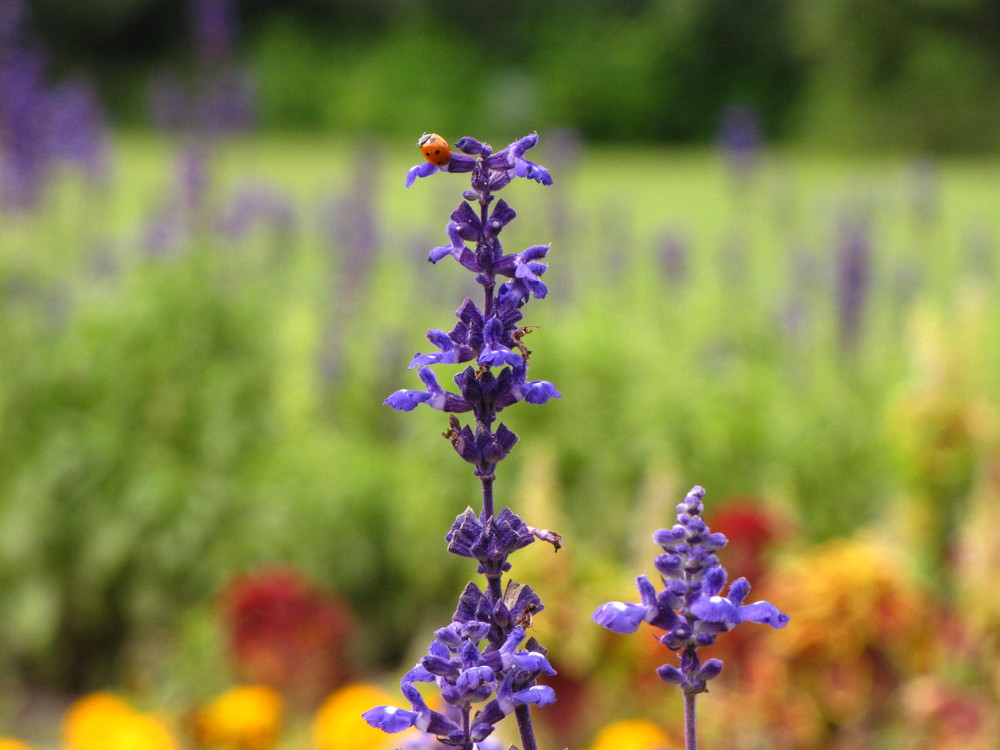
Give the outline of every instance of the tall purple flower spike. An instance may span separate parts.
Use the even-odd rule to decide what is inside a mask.
[[[446,436],[460,457],[472,466],[481,483],[483,503],[479,513],[470,508],[458,516],[446,537],[450,553],[476,560],[487,585],[482,589],[471,581],[461,595],[450,625],[437,631],[427,653],[403,679],[401,688],[411,707],[378,706],[363,714],[370,725],[392,734],[416,727],[441,743],[469,750],[487,750],[496,724],[512,713],[516,718],[523,750],[537,750],[529,706],[547,706],[557,699],[551,687],[536,683],[539,676],[554,674],[543,647],[525,633],[533,615],[545,608],[533,589],[504,577],[511,569],[510,554],[540,539],[560,549],[561,537],[551,530],[532,528],[507,507],[495,513],[493,491],[496,467],[518,443],[518,437],[496,418],[502,410],[520,402],[539,405],[562,396],[550,381],[527,379],[530,352],[521,341],[531,328],[521,326],[522,310],[529,300],[545,298],[548,245],[535,245],[517,253],[505,253],[499,238],[504,228],[516,218],[516,211],[494,194],[519,176],[550,186],[549,171],[524,156],[538,141],[533,133],[496,153],[484,142],[465,137],[455,143],[449,161],[441,167],[424,162],[407,171],[405,187],[440,172],[470,174],[471,185],[445,227],[446,243],[429,251],[429,261],[436,264],[449,257],[473,275],[483,290],[481,306],[466,298],[455,313],[457,321],[451,330],[433,329],[426,334],[435,351],[415,354],[409,365],[421,378],[423,390],[400,389],[384,400],[387,406],[409,412],[422,404],[450,415]],[[416,684],[431,683],[448,708],[440,713],[429,708]],[[432,367],[469,364],[452,377],[457,390],[444,390]],[[463,425],[456,414],[469,414],[470,422]]]

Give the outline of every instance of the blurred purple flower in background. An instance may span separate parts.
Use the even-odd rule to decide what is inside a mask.
[[[175,164],[174,185],[145,228],[142,244],[149,255],[168,254],[200,232],[217,231],[230,240],[245,236],[252,223],[269,224],[282,232],[290,229],[292,221],[288,201],[272,190],[246,189],[222,206],[220,215],[213,215],[211,178],[213,158],[222,139],[250,130],[256,123],[257,102],[256,89],[252,76],[240,66],[235,56],[238,31],[238,9],[234,0],[192,0],[188,8],[195,63],[192,74],[187,76],[167,71],[151,79],[148,90],[150,114],[155,126],[164,132],[179,135],[180,142]]]
[[[872,249],[869,234],[868,217],[841,217],[835,250],[836,280],[835,292],[838,315],[840,343],[843,349],[851,349],[855,347],[861,335],[865,311],[873,276],[872,261]]]
[[[273,185],[263,182],[248,182],[237,189],[220,211],[218,218],[218,230],[223,237],[235,241],[244,240],[256,231],[262,230],[279,235],[287,235],[294,231],[296,224],[295,208],[292,199]]]
[[[189,7],[195,66],[191,76],[181,76],[174,72],[163,72],[151,80],[148,91],[150,112],[154,124],[163,131],[201,139],[208,137],[222,137],[251,130],[257,121],[256,83],[252,75],[239,64],[236,55],[238,24],[237,5],[231,0],[193,0]]]
[[[78,79],[60,83],[52,92],[52,114],[53,154],[56,159],[75,165],[85,174],[92,183],[102,183],[107,180],[110,169],[110,140],[107,122],[93,88],[83,80]]]
[[[659,259],[667,280],[672,286],[679,287],[683,285],[689,275],[689,256],[690,252],[688,244],[680,234],[673,230],[665,230],[661,237],[659,244]]]
[[[209,65],[222,62],[234,52],[239,31],[239,19],[236,5],[233,0],[196,0],[189,5],[190,23],[194,45],[199,62]]]
[[[360,143],[352,151],[362,155],[353,168],[353,175],[348,181],[348,189],[344,193],[331,196],[320,207],[320,228],[330,255],[331,263],[338,277],[341,293],[351,296],[351,305],[357,292],[365,287],[382,239],[382,228],[379,224],[376,177],[380,170],[380,154],[376,144]]]
[[[759,161],[763,141],[758,112],[752,108],[747,106],[731,106],[723,111],[717,136],[717,142],[725,157],[731,172],[736,178],[744,179],[750,175]]]
[[[51,87],[46,79],[46,60],[44,54],[29,36],[27,6],[19,0],[0,0],[0,209],[7,211],[30,211],[39,205],[58,164],[66,163],[80,167],[86,177],[95,181],[105,179],[108,169],[108,140],[104,118],[92,89],[82,81],[75,81]]]

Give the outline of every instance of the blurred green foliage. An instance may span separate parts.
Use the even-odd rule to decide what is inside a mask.
[[[141,142],[122,149],[116,207],[96,244],[78,233],[77,209],[55,203],[36,216],[9,217],[0,238],[3,320],[0,337],[0,653],[6,673],[72,686],[99,685],[126,662],[131,645],[201,609],[230,577],[263,562],[292,563],[354,602],[366,635],[356,654],[364,663],[397,663],[418,621],[446,617],[468,568],[447,554],[441,539],[453,517],[477,501],[475,480],[441,437],[445,418],[427,408],[400,415],[379,404],[388,392],[417,383],[404,367],[430,328],[445,327],[467,290],[460,269],[422,260],[440,238],[461,183],[443,173],[404,192],[401,175],[417,155],[409,144],[381,165],[376,145],[274,139],[220,147],[205,212],[216,211],[249,163],[297,195],[298,231],[225,239],[207,222],[170,254],[148,255],[136,240],[155,196],[168,192]],[[920,182],[929,176],[902,160],[852,165],[775,155],[754,173],[727,173],[718,157],[702,153],[613,147],[585,153],[580,162],[543,137],[537,158],[554,170],[556,186],[514,183],[504,196],[522,215],[504,234],[509,250],[551,240],[550,297],[527,308],[534,373],[557,384],[565,398],[540,408],[522,405],[502,417],[522,437],[497,484],[498,503],[517,506],[537,453],[553,457],[548,483],[566,500],[560,532],[581,549],[629,549],[649,477],[662,472],[707,486],[720,505],[735,495],[758,495],[794,511],[809,537],[825,540],[881,516],[915,474],[887,445],[887,411],[912,369],[909,339],[901,334],[914,307],[948,308],[974,283],[995,284],[995,249],[974,249],[970,232],[997,237],[992,204],[998,187],[992,168],[956,162],[941,169],[939,191]],[[857,212],[867,215],[872,254],[861,338],[847,347],[839,332],[836,285],[841,219]],[[371,211],[377,239],[361,248],[350,228]],[[982,383],[1000,383],[999,355],[983,351]],[[665,239],[681,242],[685,274],[665,260]],[[115,272],[94,275],[95,246],[113,254]],[[348,208],[323,221],[314,214],[323,195]],[[995,293],[982,313],[987,333],[999,324]]]
[[[894,0],[872,4],[857,0],[715,0],[582,0],[563,4],[516,0],[501,6],[482,0],[383,0],[361,3],[338,0],[297,0],[276,5],[257,0],[239,3],[245,20],[243,56],[259,79],[265,125],[281,129],[326,129],[346,133],[410,134],[430,130],[451,133],[475,132],[480,124],[501,118],[517,131],[569,126],[592,138],[615,141],[704,142],[712,137],[721,110],[735,103],[760,111],[768,137],[846,146],[963,150],[996,147],[1000,141],[995,90],[1000,74],[1000,12],[990,0]],[[145,122],[144,103],[137,84],[149,73],[176,64],[191,52],[183,4],[167,0],[79,5],[68,0],[35,0],[39,28],[53,42],[59,67],[85,66],[98,75],[121,122]]]

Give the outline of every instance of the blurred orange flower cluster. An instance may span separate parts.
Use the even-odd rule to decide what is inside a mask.
[[[64,719],[62,726],[62,740],[69,750],[179,750],[180,746],[164,721],[154,715],[140,713],[119,697],[103,692],[86,695],[71,706]]]
[[[192,725],[195,736],[200,744],[212,750],[269,750],[276,742],[280,733],[284,716],[284,702],[280,694],[267,686],[242,686],[232,688],[197,710],[192,717]]]
[[[931,667],[937,618],[932,603],[908,573],[903,560],[875,537],[860,536],[835,540],[789,558],[773,572],[767,596],[783,603],[794,624],[778,636],[761,630],[750,647],[743,652],[736,683],[726,686],[726,709],[732,720],[737,714],[760,724],[757,729],[776,741],[775,747],[807,749],[825,747],[834,740],[845,741],[843,733],[860,732],[879,723],[882,713],[900,708],[893,703],[903,681]]]
[[[315,746],[320,750],[343,750],[348,747],[354,750],[379,750],[388,746],[397,747],[400,743],[398,739],[370,726],[360,718],[363,712],[375,706],[397,703],[398,699],[373,685],[360,683],[347,686],[332,694],[323,704],[316,715],[312,727],[312,734]]]
[[[284,700],[278,692],[267,686],[235,686],[197,708],[189,716],[190,737],[198,747],[208,750],[273,750],[285,736],[287,714]],[[166,720],[153,715],[140,713],[119,697],[104,691],[83,696],[69,708],[62,722],[62,739],[66,750],[180,750],[184,745],[171,730]],[[383,750],[400,745],[400,737],[393,737],[369,726],[361,717],[362,712],[375,705],[393,703],[394,697],[376,686],[357,682],[333,692],[311,718],[311,733],[314,747],[318,750]],[[17,740],[0,738],[0,750],[32,750],[29,746]],[[307,719],[309,714],[300,714],[299,719]],[[403,735],[402,742],[414,737]]]
[[[643,720],[623,720],[608,725],[599,732],[588,750],[674,750],[681,746],[671,741],[665,732],[657,725],[651,722]]]

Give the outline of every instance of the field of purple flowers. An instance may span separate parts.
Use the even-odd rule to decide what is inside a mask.
[[[115,690],[166,716],[180,743],[259,750],[297,744],[325,695],[359,680],[393,682],[425,648],[425,637],[449,618],[468,571],[440,542],[454,518],[479,498],[440,434],[449,422],[428,408],[402,417],[381,404],[390,393],[417,383],[402,370],[446,315],[479,289],[454,263],[428,264],[428,251],[443,244],[457,191],[446,173],[404,189],[405,171],[422,158],[413,143],[247,135],[238,75],[213,57],[201,82],[161,81],[159,135],[110,133],[86,85],[54,81],[31,46],[17,42],[15,19],[0,12],[0,733],[54,747],[64,707],[89,690]],[[710,649],[728,665],[699,704],[706,748],[989,748],[1000,730],[999,609],[988,595],[992,563],[1000,559],[1000,384],[997,176],[993,161],[825,156],[768,150],[747,113],[733,112],[714,151],[598,147],[567,131],[542,133],[533,153],[554,175],[551,187],[516,179],[503,195],[520,214],[503,235],[510,249],[548,243],[547,300],[524,311],[533,373],[557,385],[562,398],[503,416],[523,440],[496,481],[499,501],[566,539],[564,551],[525,549],[516,568],[547,604],[529,625],[549,653],[558,702],[535,713],[543,746],[650,749],[682,746],[681,705],[655,678],[664,653],[653,638],[626,639],[599,629],[589,618],[602,601],[636,601],[629,577],[651,568],[650,533],[674,522],[675,506],[694,483],[707,487],[705,519],[731,542],[719,557],[792,619],[782,631],[742,629]],[[196,708],[235,683],[264,684],[287,703],[287,733],[273,726],[239,745]],[[346,747],[341,736],[313,729],[318,747]],[[72,750],[94,747],[63,726],[63,743]],[[485,133],[503,145],[521,133]],[[349,747],[382,747],[367,734]]]

